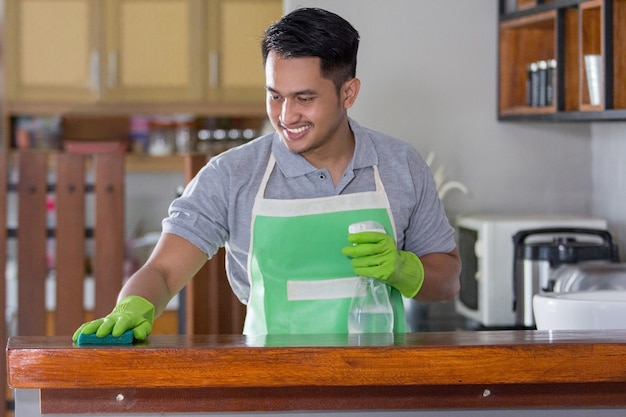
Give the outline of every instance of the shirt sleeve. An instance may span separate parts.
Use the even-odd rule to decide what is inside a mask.
[[[420,155],[416,151],[408,153],[408,166],[413,183],[415,196],[415,204],[405,234],[404,249],[413,252],[418,256],[435,252],[451,252],[456,246],[454,229],[450,224],[443,204],[439,196],[434,178],[430,169]]]
[[[228,236],[228,203],[227,199],[228,193],[228,172],[221,170],[219,165],[214,158],[205,166],[199,172],[185,188],[182,195],[174,200],[170,205],[167,216],[162,222],[162,229],[164,233],[173,233],[187,240],[211,257],[225,244]]]

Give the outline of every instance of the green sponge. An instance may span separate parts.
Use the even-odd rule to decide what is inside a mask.
[[[132,344],[134,341],[134,335],[132,330],[127,330],[120,336],[114,336],[110,334],[105,336],[101,338],[97,337],[95,333],[89,334],[79,334],[77,342],[78,345],[117,345]]]

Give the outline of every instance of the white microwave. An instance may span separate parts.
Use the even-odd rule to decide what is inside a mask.
[[[516,323],[514,307],[514,281],[513,277],[514,259],[513,235],[520,230],[560,227],[570,227],[607,229],[607,220],[580,217],[556,216],[527,216],[468,215],[458,217],[456,223],[458,248],[462,262],[462,269],[460,279],[460,290],[455,300],[455,309],[457,313],[486,327],[514,327]]]

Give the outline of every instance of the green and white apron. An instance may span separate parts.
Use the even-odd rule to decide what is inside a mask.
[[[357,283],[361,278],[355,275],[349,259],[340,250],[348,244],[347,237],[349,224],[370,220],[380,222],[395,239],[396,234],[389,203],[378,170],[374,165],[376,191],[317,198],[288,200],[266,199],[264,195],[268,180],[275,165],[275,160],[272,154],[253,206],[251,228],[251,241],[248,259],[248,272],[251,288],[244,328],[245,335],[348,333],[348,313],[350,304],[357,291]],[[388,286],[394,313],[394,332],[406,332],[406,322],[401,294],[395,289]]]

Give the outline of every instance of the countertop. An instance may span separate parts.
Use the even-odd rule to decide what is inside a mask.
[[[42,411],[48,407],[56,412],[149,412],[162,410],[181,412],[220,411],[407,409],[538,407],[625,407],[626,400],[626,331],[569,332],[563,331],[470,331],[464,332],[414,333],[390,335],[292,335],[251,338],[239,335],[150,336],[146,342],[128,346],[74,346],[69,337],[10,337],[7,347],[8,382],[13,388],[41,388]]]

